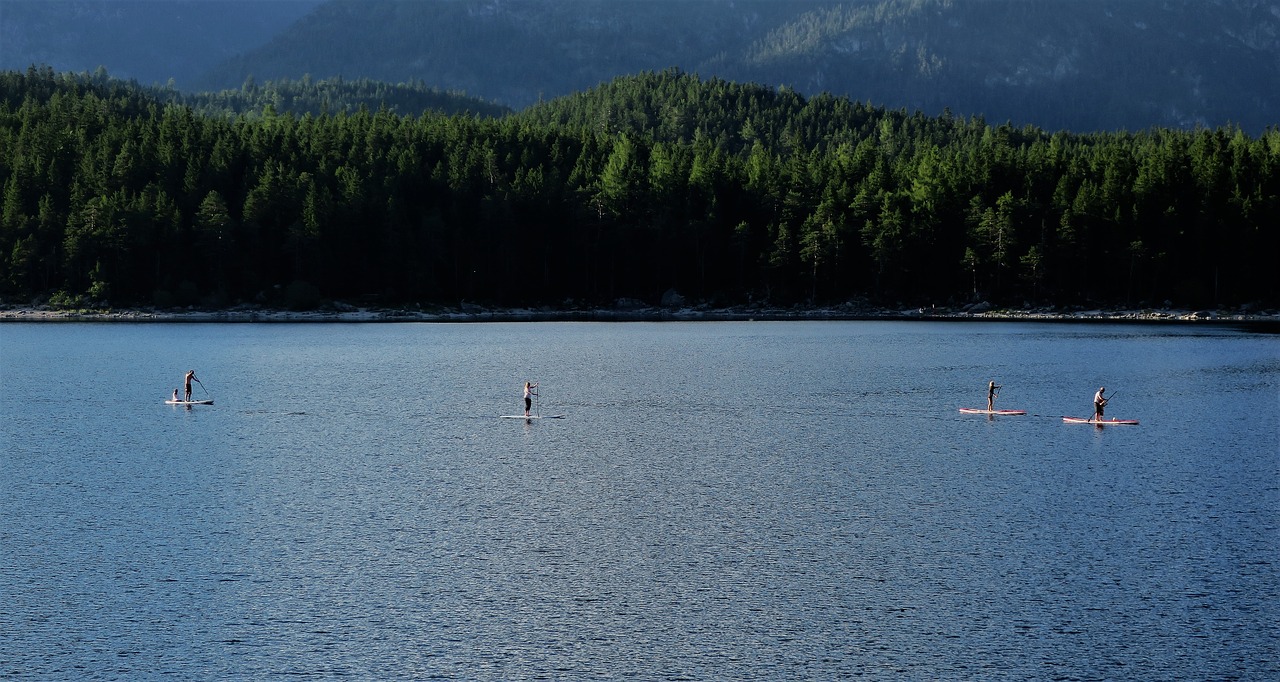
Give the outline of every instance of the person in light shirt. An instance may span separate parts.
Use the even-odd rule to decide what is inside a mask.
[[[526,417],[530,416],[530,410],[532,403],[532,398],[537,395],[536,389],[538,388],[538,384],[534,383],[526,382],[524,386],[524,416]]]
[[[1094,414],[1092,419],[1095,421],[1102,421],[1106,404],[1109,402],[1109,399],[1103,396],[1106,390],[1105,386],[1100,388],[1093,398],[1094,410]]]

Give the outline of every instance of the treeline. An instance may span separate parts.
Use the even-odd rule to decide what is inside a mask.
[[[1253,137],[1233,128],[1079,136],[880,109],[835,97],[814,97],[668,72],[622,78],[591,91],[499,118],[371,111],[297,116],[267,108],[250,116],[209,116],[114,85],[33,70],[0,74],[0,284],[7,299],[50,297],[53,302],[222,306],[248,300],[306,308],[323,298],[401,304],[545,305],[607,303],[624,296],[656,303],[667,289],[707,303],[830,303],[862,297],[919,304],[985,299],[1003,303],[1229,305],[1277,301],[1277,220],[1280,216],[1280,130]]]
[[[28,93],[39,99],[48,97],[56,88],[82,92],[90,89],[105,99],[128,99],[160,104],[178,104],[190,107],[195,113],[212,116],[244,115],[251,118],[268,108],[279,114],[311,115],[353,113],[363,108],[372,111],[384,110],[401,115],[416,115],[427,112],[449,115],[504,116],[513,113],[509,107],[461,94],[429,87],[420,81],[393,84],[365,79],[346,80],[341,77],[317,80],[306,74],[298,80],[283,79],[259,83],[251,76],[237,89],[189,93],[177,89],[171,84],[165,87],[143,85],[134,80],[122,80],[111,77],[103,66],[90,73],[56,73],[47,67],[29,68],[25,76],[38,76],[28,84]]]
[[[228,113],[251,116],[269,107],[278,113],[309,114],[315,115],[353,113],[364,107],[374,112],[383,109],[395,114],[414,115],[429,112],[451,115],[503,116],[513,112],[506,106],[430,87],[421,82],[391,84],[367,79],[344,80],[340,77],[318,80],[306,76],[296,81],[285,79],[260,83],[249,77],[240,89],[184,94],[173,91],[165,91],[172,101],[190,106],[198,112],[214,115]]]

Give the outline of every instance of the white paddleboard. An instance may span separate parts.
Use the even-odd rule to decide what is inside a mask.
[[[565,415],[532,415],[528,416],[520,415],[502,415],[498,418],[507,419],[560,419],[565,417]]]
[[[211,405],[215,402],[211,399],[204,400],[194,400],[190,401],[178,400],[166,400],[164,404],[177,405]]]
[[[1090,424],[1098,426],[1113,425],[1139,425],[1139,420],[1125,420],[1113,418],[1098,420],[1093,420],[1089,418],[1069,417],[1065,415],[1062,419],[1064,423],[1077,424]]]
[[[977,408],[959,408],[959,413],[972,414],[997,415],[1006,415],[1010,416],[1017,415],[1024,415],[1028,413],[1024,410],[988,410]]]

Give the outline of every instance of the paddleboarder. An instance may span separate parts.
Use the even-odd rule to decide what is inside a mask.
[[[179,389],[175,388],[173,392],[172,397],[173,402],[178,402],[179,400]]]
[[[1110,400],[1104,396],[1106,389],[1105,387],[1100,387],[1093,400],[1094,408],[1094,413],[1092,421],[1102,421],[1105,407]]]
[[[532,398],[537,396],[536,389],[539,387],[537,383],[526,382],[524,386],[524,416],[529,418],[532,402]]]
[[[192,399],[192,387],[191,383],[193,380],[199,382],[199,380],[196,376],[194,370],[190,370],[185,374],[184,379],[185,401],[190,402]]]
[[[1002,386],[994,384],[994,381],[990,381],[988,388],[988,411],[994,411],[994,399],[996,398],[998,391]]]

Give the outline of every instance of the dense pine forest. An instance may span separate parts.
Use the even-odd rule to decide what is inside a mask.
[[[1000,305],[1231,306],[1280,300],[1275,254],[1280,253],[1280,129],[1253,136],[1232,128],[1079,135],[887,110],[844,99],[709,80],[674,71],[636,75],[510,114],[402,112],[332,101],[318,113],[284,112],[269,102],[246,114],[175,101],[129,83],[34,68],[0,75],[0,298],[65,305],[226,306],[244,302],[305,308],[330,300],[391,305],[598,305],[629,297],[656,304],[669,289],[712,306],[756,302],[821,305],[861,298],[918,305],[988,299]]]

